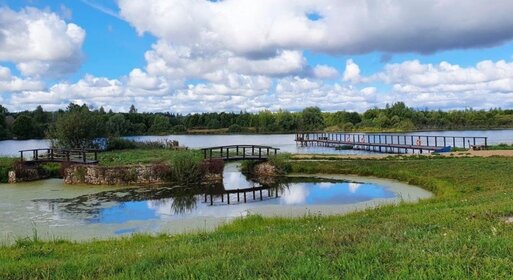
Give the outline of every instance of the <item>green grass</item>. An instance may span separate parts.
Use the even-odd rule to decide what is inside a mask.
[[[292,171],[306,173],[340,173],[368,175],[397,179],[416,184],[434,192],[437,197],[415,204],[402,204],[341,216],[325,217],[311,216],[299,219],[274,219],[252,216],[222,227],[215,232],[160,237],[140,236],[118,240],[75,243],[61,241],[49,242],[20,241],[16,246],[0,248],[0,279],[83,279],[265,279],[269,278],[310,279],[510,279],[513,274],[513,225],[505,223],[505,218],[513,215],[513,160],[509,158],[419,158],[407,159],[307,161],[292,162]]]
[[[202,159],[201,151],[197,150],[183,150],[161,149],[130,149],[128,150],[120,150],[104,152],[98,154],[98,160],[100,161],[100,165],[105,166],[119,166],[137,164],[147,164],[159,162],[172,162],[176,157],[187,156],[194,161],[198,161]]]
[[[493,145],[489,145],[487,148],[487,150],[513,150],[513,144],[499,143],[501,144]]]
[[[0,183],[7,183],[8,181],[8,172],[13,169],[13,165],[17,158],[9,157],[0,157]]]

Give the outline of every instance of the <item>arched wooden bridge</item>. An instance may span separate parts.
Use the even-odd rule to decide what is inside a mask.
[[[240,189],[235,189],[225,190],[221,192],[206,192],[203,194],[204,198],[204,203],[209,203],[210,205],[227,204],[232,204],[245,203],[253,201],[260,201],[279,198],[279,194],[281,189],[280,187],[264,186],[257,187],[253,187]]]
[[[226,161],[245,160],[265,160],[272,156],[277,154],[279,148],[275,148],[270,146],[252,145],[230,145],[226,146],[221,146],[205,148],[201,149],[203,152],[204,159],[222,159]]]

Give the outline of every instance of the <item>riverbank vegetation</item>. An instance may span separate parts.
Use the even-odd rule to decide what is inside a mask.
[[[291,161],[292,171],[304,173],[355,174],[396,179],[418,185],[433,192],[436,197],[416,204],[401,204],[342,216],[324,217],[313,215],[299,219],[265,218],[251,216],[222,227],[214,232],[169,236],[138,236],[119,240],[73,243],[64,241],[46,242],[35,240],[19,240],[15,246],[0,248],[0,279],[23,279],[32,278],[49,279],[104,278],[128,279],[189,278],[299,278],[322,279],[331,278],[366,279],[509,279],[513,273],[513,260],[510,255],[513,250],[513,194],[511,185],[513,162],[510,158],[467,158],[412,157],[403,159],[393,158],[369,160]]]
[[[299,130],[308,131],[320,130],[331,131],[397,131],[496,128],[513,128],[513,110],[492,109],[488,110],[471,110],[436,111],[410,108],[400,102],[384,108],[372,108],[362,113],[341,111],[335,112],[324,112],[313,106],[297,112],[281,110],[275,112],[263,111],[257,113],[237,112],[206,113],[185,115],[170,113],[141,113],[133,106],[125,113],[106,112],[103,108],[93,109],[85,105],[70,104],[66,109],[48,113],[40,106],[33,111],[10,112],[0,105],[0,139],[26,139],[55,137],[65,130],[75,132],[61,142],[67,145],[82,145],[76,141],[98,137],[114,137],[136,135],[199,134],[244,133],[291,133]],[[56,127],[62,128],[56,131]]]

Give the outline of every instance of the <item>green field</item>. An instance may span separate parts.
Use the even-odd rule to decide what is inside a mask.
[[[396,179],[421,186],[435,193],[435,198],[415,204],[392,206],[341,216],[326,217],[312,216],[296,219],[268,219],[254,216],[236,221],[213,232],[171,236],[138,236],[119,240],[90,242],[77,244],[63,241],[47,242],[20,240],[15,246],[0,248],[0,279],[29,279],[33,278],[54,279],[184,279],[265,279],[269,278],[302,279],[453,279],[511,279],[513,274],[513,225],[505,221],[513,215],[513,160],[509,158],[419,158],[407,159],[298,161],[292,163],[293,172],[308,173],[335,173],[368,175]]]

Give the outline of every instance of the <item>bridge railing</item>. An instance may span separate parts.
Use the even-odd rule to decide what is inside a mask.
[[[230,145],[226,146],[221,146],[205,148],[201,149],[203,152],[204,159],[212,159],[221,158],[225,160],[233,160],[256,159],[266,159],[270,156],[277,155],[279,148],[269,147],[271,146],[251,145]]]
[[[210,203],[212,206],[217,201],[221,203],[225,203],[229,204],[234,203],[246,203],[251,200],[255,201],[260,200],[277,198],[279,197],[279,193],[282,188],[278,187],[261,186],[259,187],[255,187],[238,189],[234,189],[226,190],[220,193],[216,192],[204,192],[204,203]]]
[[[295,142],[302,142],[315,141],[324,142],[337,142],[343,144],[351,144],[355,145],[368,144],[398,145],[424,147],[445,147],[450,146],[454,148],[470,148],[473,146],[482,146],[486,148],[488,145],[488,137],[462,136],[407,134],[390,134],[368,133],[330,133],[320,132],[318,133],[296,133]]]
[[[98,154],[99,150],[87,149],[67,149],[49,148],[44,149],[38,149],[20,150],[20,161],[41,162],[63,162],[86,163],[94,163],[98,162]]]

